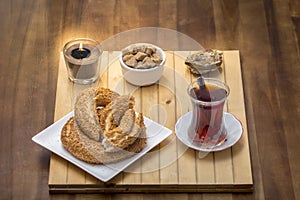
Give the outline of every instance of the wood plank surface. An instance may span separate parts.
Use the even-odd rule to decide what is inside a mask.
[[[56,104],[56,117],[70,110],[77,95],[85,88],[98,86],[107,87],[120,93],[134,95],[136,102],[136,110],[153,120],[173,130],[173,134],[141,159],[133,164],[106,184],[97,179],[93,179],[89,174],[70,163],[60,159],[55,155],[51,156],[49,179],[50,192],[159,192],[193,192],[197,191],[216,192],[252,192],[253,186],[246,117],[244,103],[242,75],[238,51],[224,51],[224,57],[221,74],[213,72],[205,76],[219,78],[227,82],[232,90],[225,109],[237,117],[243,125],[243,135],[239,142],[233,147],[223,151],[209,154],[204,159],[199,159],[198,152],[187,147],[176,138],[174,128],[176,121],[182,115],[191,110],[191,106],[189,98],[185,92],[188,84],[197,77],[193,76],[184,64],[183,56],[193,52],[168,51],[164,74],[158,83],[147,87],[136,87],[126,82],[123,77],[118,59],[119,52],[105,52],[102,57],[103,78],[91,86],[75,85],[67,79],[66,68],[64,62],[60,62]]]
[[[177,199],[184,200],[199,199],[203,200],[220,199],[240,200],[265,199],[300,199],[300,150],[299,145],[300,95],[299,87],[300,81],[300,11],[299,0],[257,0],[253,1],[245,0],[236,1],[232,0],[154,0],[150,2],[146,0],[119,1],[87,0],[74,1],[60,0],[0,0],[0,7],[0,45],[0,122],[0,199],[113,199]],[[56,92],[60,62],[59,53],[66,42],[71,39],[81,37],[93,38],[101,42],[119,33],[137,28],[154,26],[172,29],[188,36],[205,47],[226,50],[238,49],[240,54],[244,91],[244,99],[246,112],[254,188],[253,193],[225,193],[139,194],[69,194],[51,195],[48,190],[49,164],[51,153],[32,142],[30,138],[54,122]],[[158,40],[165,40],[170,51],[188,50],[189,45],[183,42],[182,38],[176,41],[164,35]],[[209,154],[205,159],[199,160],[197,174],[202,174],[199,180],[215,181],[207,179],[209,174],[204,173],[199,167],[209,165],[214,158],[213,154]],[[236,157],[233,162],[240,162],[238,145],[231,151]],[[110,46],[111,50],[119,50],[125,44],[117,42]],[[234,170],[235,181],[244,182],[244,178],[235,174],[243,172]],[[86,183],[95,183],[93,177],[86,175]],[[56,180],[66,180],[63,174],[57,174]],[[135,35],[135,38],[127,37],[129,43],[142,35]],[[176,117],[181,116],[180,109],[176,110]],[[108,85],[107,79],[99,82]],[[180,108],[177,103],[176,108]]]

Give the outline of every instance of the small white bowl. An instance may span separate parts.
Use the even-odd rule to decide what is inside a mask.
[[[122,68],[122,72],[125,79],[130,83],[137,86],[145,86],[153,84],[159,80],[163,73],[164,68],[164,64],[166,60],[166,55],[164,51],[159,47],[152,44],[146,43],[137,43],[130,45],[123,49],[119,57],[119,61]],[[124,62],[122,56],[123,58],[123,52],[127,50],[130,50],[139,46],[146,46],[155,47],[156,49],[156,53],[160,54],[162,58],[162,62],[158,65],[152,68],[146,69],[137,69],[127,66]]]

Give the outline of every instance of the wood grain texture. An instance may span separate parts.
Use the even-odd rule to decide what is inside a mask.
[[[142,0],[119,1],[89,0],[78,1],[56,0],[1,0],[0,5],[1,20],[0,47],[0,163],[0,199],[133,199],[250,199],[299,199],[300,164],[299,131],[300,110],[298,102],[299,96],[300,35],[299,0],[280,0],[276,1],[264,0],[249,1],[245,0],[236,1],[228,0],[217,1],[199,0],[157,0],[147,6],[148,1]],[[48,194],[48,170],[50,153],[32,142],[30,137],[54,122],[55,100],[59,59],[58,55],[64,43],[74,37],[88,37],[101,41],[120,32],[130,29],[144,26],[158,26],[174,29],[190,36],[207,48],[228,49],[236,49],[240,51],[248,127],[249,133],[249,143],[250,147],[255,189],[252,194],[187,194],[93,195],[58,195],[52,196]]]
[[[91,178],[91,175],[68,162],[62,160],[52,155],[49,170],[49,188],[51,193],[64,193],[69,192],[80,193],[85,192],[89,193],[144,192],[152,193],[159,192],[252,192],[253,185],[246,118],[245,111],[243,87],[239,55],[239,51],[223,51],[224,59],[221,68],[222,74],[217,71],[204,75],[210,77],[219,78],[227,82],[231,90],[225,110],[230,112],[237,117],[243,125],[243,135],[237,144],[233,147],[220,152],[202,154],[208,158],[198,159],[198,152],[187,147],[176,138],[174,127],[177,120],[181,116],[191,110],[190,100],[186,92],[187,85],[197,77],[192,75],[184,64],[184,56],[195,52],[179,51],[166,51],[167,57],[164,72],[158,83],[151,86],[141,88],[131,85],[124,80],[119,63],[117,59],[121,51],[105,52],[101,59],[108,62],[101,62],[102,67],[107,68],[107,74],[104,70],[104,80],[108,80],[108,85],[101,83],[93,83],[94,86],[98,85],[109,88],[122,94],[130,94],[134,96],[136,102],[135,107],[137,112],[141,112],[149,118],[171,129],[173,134],[144,156],[107,183],[103,183]],[[66,103],[73,106],[73,101],[82,90],[89,86],[76,85],[68,80],[65,63],[60,61],[56,99],[56,115],[70,110]],[[90,181],[86,181],[88,176]]]

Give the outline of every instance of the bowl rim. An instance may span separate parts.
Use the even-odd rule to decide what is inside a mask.
[[[139,72],[145,72],[154,71],[158,69],[159,68],[163,67],[166,60],[166,54],[163,49],[153,44],[149,43],[145,43],[141,42],[142,43],[134,43],[129,45],[122,49],[120,54],[119,56],[119,60],[121,64],[122,67],[129,70]],[[162,62],[154,67],[147,69],[137,69],[127,66],[124,62],[122,58],[123,56],[123,51],[132,47],[138,46],[142,46],[140,45],[146,45],[154,47],[159,51],[162,57]]]

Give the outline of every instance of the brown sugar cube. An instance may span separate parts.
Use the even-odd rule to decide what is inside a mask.
[[[160,55],[156,53],[154,53],[151,58],[153,62],[154,62],[158,64],[162,62],[162,58],[161,55]]]
[[[142,52],[139,52],[134,56],[137,61],[143,61],[146,56],[147,58],[147,54],[146,54]]]
[[[133,56],[132,54],[128,54],[124,56],[123,57],[123,61],[125,62],[131,59]]]
[[[145,53],[147,47],[144,45],[140,46],[135,47],[136,51],[136,53],[140,52]]]
[[[154,47],[146,47],[145,52],[146,54],[151,55],[156,52],[156,48]]]
[[[125,63],[126,65],[134,68],[135,66],[136,68],[137,62],[136,60],[133,56],[132,58],[126,61]]]
[[[147,56],[147,57],[144,58],[142,62],[143,64],[149,61],[150,59],[151,61],[151,58]]]
[[[143,61],[138,61],[137,65],[134,67],[137,69],[144,69],[144,66]]]
[[[144,69],[155,67],[156,65],[152,60],[150,57],[146,57],[143,61],[143,65]]]

